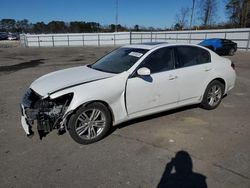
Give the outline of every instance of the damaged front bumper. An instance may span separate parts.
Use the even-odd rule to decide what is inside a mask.
[[[28,137],[34,134],[32,127],[36,121],[37,125],[37,130],[41,139],[54,129],[58,129],[59,133],[63,133],[65,129],[65,122],[66,117],[64,115],[66,111],[68,106],[72,100],[73,94],[71,93],[62,96],[55,99],[50,99],[48,95],[48,97],[44,98],[39,95],[31,89],[28,90],[23,97],[21,105],[21,112],[22,114],[21,119],[21,123],[24,130]]]
[[[33,135],[35,133],[32,131],[32,127],[28,121],[24,106],[22,105],[24,104],[19,105],[21,106],[21,115],[22,113],[21,118],[21,123],[24,130],[28,137]]]

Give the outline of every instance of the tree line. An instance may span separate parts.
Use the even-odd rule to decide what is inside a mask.
[[[218,0],[193,0],[193,9],[186,7],[182,7],[176,15],[175,22],[171,28],[164,28],[144,27],[139,25],[135,25],[132,27],[127,27],[125,26],[112,24],[108,25],[102,25],[96,22],[74,21],[70,22],[58,21],[52,21],[48,23],[40,22],[32,23],[25,19],[21,20],[9,19],[0,19],[0,32],[25,33],[34,33],[38,34],[43,33],[72,33],[95,32],[111,32],[118,31],[142,31],[165,30],[173,30],[196,29],[206,29],[231,28],[250,27],[250,0],[227,0],[224,8],[228,19],[226,23],[217,23],[216,21],[218,18],[217,12],[218,10]],[[197,24],[189,24],[191,20],[191,15],[193,11],[196,16],[194,17]]]
[[[224,10],[227,17],[227,21],[223,23],[217,23],[216,20],[218,20],[218,0],[193,0],[193,3],[196,10],[193,13],[197,15],[195,21],[199,23],[194,25],[191,29],[209,29],[232,28],[243,28],[250,27],[250,0],[226,0]],[[174,26],[173,26],[175,30],[189,29],[190,25],[189,26],[191,16],[193,10],[187,7],[182,7],[176,15]]]
[[[96,22],[73,21],[72,22],[56,21],[52,21],[46,24],[47,23],[41,22],[31,23],[26,19],[21,20],[9,19],[1,19],[0,22],[0,31],[2,32],[23,33],[71,33],[92,32],[111,32],[115,31],[115,25],[113,24],[107,26],[103,26]],[[120,25],[116,27],[121,31],[125,31],[129,30],[127,28]]]

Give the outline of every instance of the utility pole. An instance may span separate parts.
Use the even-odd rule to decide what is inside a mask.
[[[191,16],[189,29],[190,29],[189,39],[189,43],[191,43],[191,32],[192,26],[193,16],[195,4],[195,0],[193,0],[192,3],[192,7]]]
[[[190,27],[189,27],[191,31],[192,28],[193,16],[195,5],[195,0],[193,0],[192,7],[191,16],[190,23]]]
[[[115,32],[119,31],[118,30],[118,0],[116,0],[116,9],[115,22],[116,22],[115,25]]]

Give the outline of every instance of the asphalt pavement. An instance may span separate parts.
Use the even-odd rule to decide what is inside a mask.
[[[74,142],[67,133],[59,137],[55,131],[51,133],[41,141],[37,134],[30,139],[26,137],[20,123],[20,113],[19,104],[23,94],[33,80],[52,71],[93,62],[114,48],[98,48],[94,47],[84,48],[25,48],[15,47],[13,48],[0,48],[0,187],[37,187],[90,187],[141,187],[150,188],[157,187],[159,183],[170,182],[176,187],[180,187],[180,182],[190,182],[190,178],[195,183],[201,187],[222,188],[245,188],[250,187],[250,149],[249,145],[250,137],[250,52],[239,51],[232,57],[227,57],[233,60],[236,66],[237,78],[236,86],[223,100],[217,109],[210,111],[202,109],[197,106],[191,106],[158,114],[151,116],[134,120],[118,126],[105,139],[90,145],[80,145]],[[175,177],[173,172],[178,169],[187,172]]]

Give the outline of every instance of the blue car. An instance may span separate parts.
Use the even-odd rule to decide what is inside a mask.
[[[199,45],[206,47],[216,52],[217,54],[222,55],[234,55],[234,54],[237,50],[237,43],[236,43],[232,41],[227,39],[213,38],[211,39],[206,39],[199,43]]]

